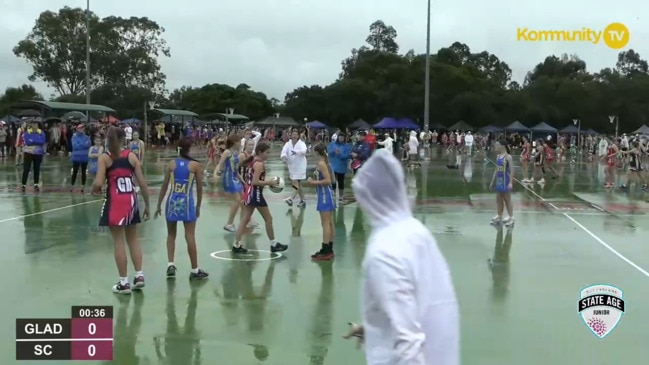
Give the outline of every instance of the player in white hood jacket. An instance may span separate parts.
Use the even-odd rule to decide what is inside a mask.
[[[413,216],[406,189],[404,172],[401,164],[393,155],[379,149],[363,166],[353,180],[352,185],[357,202],[369,218],[372,228],[363,263],[364,279],[362,286],[362,309],[363,325],[353,329],[347,337],[363,337],[368,365],[460,365],[459,345],[460,339],[459,309],[449,269],[445,259],[439,250],[435,239],[427,228]]]

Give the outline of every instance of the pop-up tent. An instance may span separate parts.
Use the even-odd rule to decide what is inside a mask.
[[[560,133],[569,134],[575,134],[579,133],[579,129],[573,124],[572,124],[565,127],[559,131]]]
[[[542,122],[538,124],[531,128],[530,128],[533,133],[556,133],[557,129],[544,122]]]
[[[484,133],[502,133],[503,131],[503,129],[495,126],[489,125],[479,129],[479,132]]]
[[[328,127],[323,123],[319,121],[313,121],[311,122],[306,123],[306,127],[307,126],[312,129],[324,129]]]
[[[642,125],[642,126],[633,132],[631,133],[636,134],[649,135],[649,127],[645,126],[647,125]]]
[[[518,121],[514,121],[514,122],[504,128],[505,132],[510,133],[529,133],[531,129],[527,127],[520,122]]]
[[[352,129],[363,130],[369,130],[371,127],[371,125],[362,119],[358,119],[349,125],[348,128]]]

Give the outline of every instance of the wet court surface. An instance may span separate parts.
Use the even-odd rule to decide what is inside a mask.
[[[263,229],[245,237],[247,247],[258,250],[254,261],[233,261],[228,251],[234,237],[222,229],[228,206],[212,182],[208,187],[197,229],[200,265],[211,274],[209,281],[190,285],[188,280],[189,264],[182,236],[179,231],[176,260],[180,276],[174,281],[166,280],[165,223],[159,219],[142,224],[140,230],[147,286],[143,292],[120,298],[110,291],[117,277],[109,234],[97,228],[101,198],[69,192],[63,187],[71,166],[64,158],[49,158],[44,164],[44,192],[20,194],[16,189],[19,177],[12,163],[1,164],[0,201],[0,229],[3,239],[0,271],[6,282],[0,306],[4,314],[0,321],[0,364],[14,363],[15,318],[36,317],[49,318],[68,317],[72,305],[114,305],[115,364],[266,364],[291,365],[322,364],[363,364],[363,354],[340,336],[348,330],[347,322],[359,320],[360,265],[369,228],[355,203],[339,209],[336,218],[336,259],[329,263],[310,263],[309,255],[319,249],[321,230],[314,204],[290,211],[281,200],[288,194],[268,194],[278,241],[290,245],[282,258],[272,258]],[[649,197],[634,193],[602,191],[603,173],[595,164],[566,165],[559,180],[548,180],[544,187],[515,185],[516,227],[511,230],[494,228],[488,224],[495,211],[494,196],[487,190],[494,167],[477,157],[457,171],[446,169],[447,158],[442,151],[432,161],[407,174],[409,190],[416,199],[415,215],[433,231],[451,268],[462,312],[462,364],[644,364],[649,356],[648,338],[649,250],[647,244]],[[626,312],[617,328],[602,341],[590,333],[577,313],[581,288],[600,283],[615,285],[625,292]],[[145,172],[152,187],[152,210],[162,180],[161,171],[170,154],[158,153],[147,160]],[[285,174],[277,161],[269,163],[270,175]]]

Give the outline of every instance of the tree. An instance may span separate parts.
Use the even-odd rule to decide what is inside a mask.
[[[101,19],[91,12],[89,13],[91,48],[91,72],[92,89],[108,85],[116,91],[132,86],[149,88],[160,94],[164,89],[165,76],[161,71],[156,57],[170,55],[169,50],[161,36],[165,30],[151,19],[134,17],[127,19],[113,16]],[[30,33],[14,47],[13,53],[31,63],[34,73],[29,77],[30,81],[42,80],[55,89],[59,95],[77,95],[85,93],[86,61],[86,40],[85,9],[64,7],[57,12],[47,11],[41,13]]]
[[[372,48],[372,50],[397,54],[399,47],[396,41],[397,35],[397,31],[391,26],[386,25],[382,20],[377,20],[369,26],[370,33],[366,39],[366,41]]]
[[[9,111],[12,104],[22,101],[29,100],[43,100],[42,95],[31,85],[26,85],[24,84],[19,87],[9,87],[5,90],[4,94],[0,96],[0,115],[6,115]]]
[[[206,118],[214,117],[218,113],[225,113],[226,109],[231,108],[235,108],[235,113],[245,115],[252,119],[268,117],[275,112],[274,106],[265,94],[260,92],[254,91],[248,84],[240,84],[236,87],[222,84],[208,84],[199,88],[184,86],[175,90],[170,94],[167,104],[171,107],[178,109],[184,109],[193,111]]]
[[[634,49],[620,52],[616,66],[589,73],[586,62],[575,55],[550,55],[530,70],[522,83],[511,79],[512,72],[507,63],[487,51],[473,52],[468,45],[460,42],[453,42],[450,46],[442,48],[430,57],[430,108],[431,123],[449,125],[461,120],[478,127],[489,124],[504,126],[517,119],[530,126],[540,122],[547,122],[559,128],[572,123],[573,118],[581,120],[582,129],[592,128],[604,132],[613,133],[607,115],[619,115],[621,130],[632,131],[644,123],[649,123],[649,104],[645,95],[649,94],[649,65]],[[366,46],[353,49],[350,56],[341,62],[342,69],[338,79],[330,85],[301,86],[286,94],[283,113],[299,120],[305,117],[311,120],[318,119],[330,125],[342,127],[359,118],[375,122],[384,117],[407,117],[417,122],[423,114],[424,97],[425,56],[411,51],[403,55],[398,53],[395,30],[378,21],[371,26]]]

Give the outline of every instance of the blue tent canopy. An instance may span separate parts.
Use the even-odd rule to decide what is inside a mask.
[[[589,129],[583,132],[582,133],[586,135],[598,135],[600,134],[592,129]]]
[[[556,133],[557,129],[544,122],[542,122],[531,128],[532,132],[549,133]]]
[[[131,125],[132,124],[140,124],[141,122],[141,121],[135,118],[128,118],[130,119],[125,119],[120,122],[122,123]]]
[[[579,133],[579,129],[574,125],[572,124],[565,127],[559,131],[560,133],[571,134],[575,134]]]
[[[518,121],[514,121],[514,122],[504,128],[505,131],[509,133],[526,133],[530,132],[530,128],[527,127],[520,122]]]
[[[9,123],[18,123],[22,120],[21,119],[12,115],[7,115],[1,118],[0,117],[0,121],[3,121]]]
[[[412,121],[406,118],[404,118],[397,120],[393,118],[385,117],[379,122],[373,125],[374,128],[381,129],[419,129],[418,125]]]
[[[306,127],[307,126],[312,129],[324,129],[328,127],[323,123],[319,121],[313,121],[311,122],[306,123]]]
[[[503,129],[495,126],[489,125],[479,129],[480,132],[485,133],[499,133],[503,132]]]

